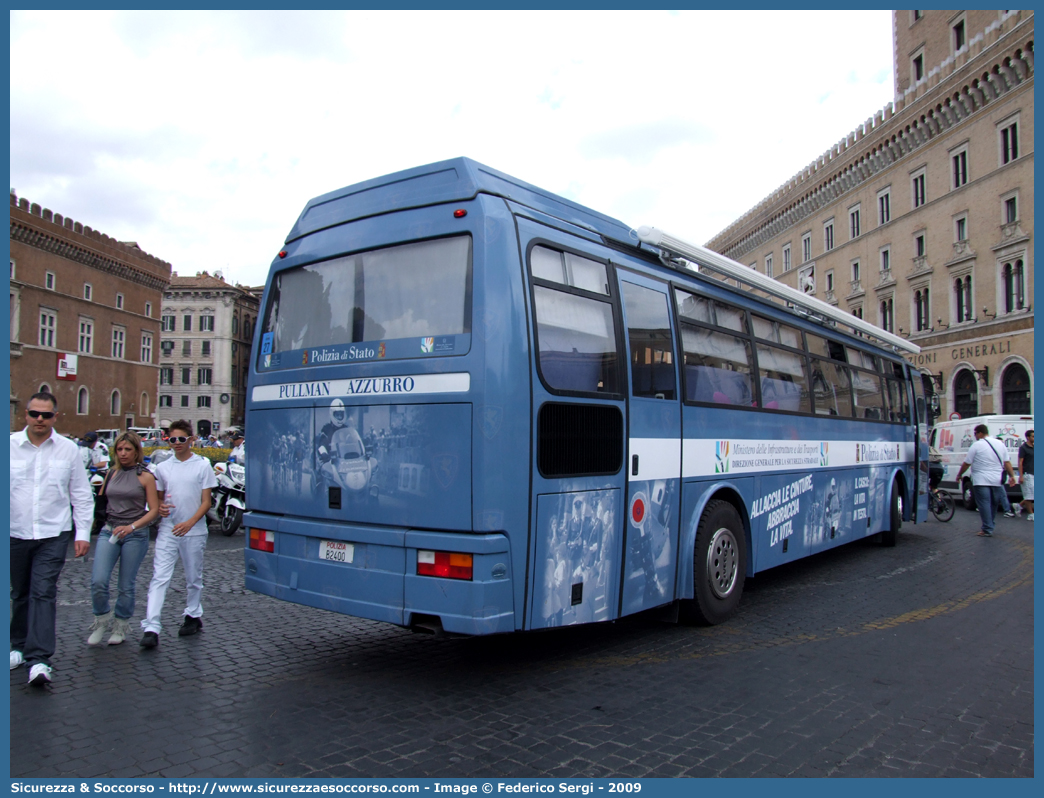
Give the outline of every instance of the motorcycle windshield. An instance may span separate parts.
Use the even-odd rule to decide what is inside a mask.
[[[357,432],[354,429],[346,428],[337,432],[334,436],[332,442],[332,448],[341,459],[359,459],[365,457],[365,449],[361,439]]]

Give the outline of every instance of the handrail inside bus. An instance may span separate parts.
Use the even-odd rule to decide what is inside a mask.
[[[804,316],[835,322],[892,347],[916,354],[920,352],[920,347],[904,339],[843,311],[821,300],[809,296],[705,247],[689,243],[652,226],[643,226],[634,231],[640,241],[660,249],[663,254],[673,258],[680,258],[760,290],[773,297],[781,299],[794,306],[793,310]]]

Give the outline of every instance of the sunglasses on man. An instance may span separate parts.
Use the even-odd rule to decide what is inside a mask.
[[[168,442],[182,444],[188,442],[191,438],[184,436],[172,436],[168,438]]]
[[[45,420],[49,420],[55,417],[56,413],[51,411],[44,411],[28,410],[27,413],[32,419],[42,418]]]

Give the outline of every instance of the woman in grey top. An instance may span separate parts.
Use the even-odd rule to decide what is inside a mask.
[[[111,645],[122,643],[127,636],[130,618],[134,609],[136,576],[149,545],[149,526],[158,516],[160,505],[154,476],[143,466],[143,451],[139,437],[135,433],[127,432],[118,437],[114,446],[118,468],[111,469],[102,490],[107,499],[105,524],[99,533],[93,564],[91,589],[94,621],[90,628],[89,645],[98,645],[112,626],[111,635],[107,642]],[[115,606],[115,623],[110,605],[109,581],[119,559],[118,596]]]

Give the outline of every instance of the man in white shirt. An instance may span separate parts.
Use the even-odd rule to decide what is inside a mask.
[[[245,450],[244,446],[245,440],[242,433],[235,433],[232,438],[232,452],[230,453],[229,460],[235,459],[235,462],[242,464],[245,462]]]
[[[89,550],[90,531],[93,521],[94,498],[76,443],[52,431],[58,416],[56,398],[49,393],[41,392],[31,396],[26,411],[27,428],[11,434],[10,474],[11,552],[10,575],[11,588],[10,661],[12,670],[24,664],[29,668],[29,685],[43,686],[52,680],[51,660],[56,648],[56,607],[57,581],[64,564],[75,521],[75,557],[85,556]]]
[[[97,434],[92,432],[87,436],[94,436],[94,441],[89,443],[91,450],[93,465],[100,471],[108,471],[110,460],[108,448],[98,437]]]
[[[166,593],[177,561],[181,558],[186,582],[186,604],[183,623],[178,632],[179,636],[193,635],[202,629],[203,608],[201,604],[203,560],[207,539],[206,513],[211,505],[211,493],[218,483],[208,460],[190,451],[193,439],[191,424],[186,421],[177,421],[170,425],[168,442],[175,455],[154,467],[161,506],[161,520],[154,551],[154,572],[149,588],[146,618],[140,623],[145,632],[139,646],[148,649],[157,647],[161,628],[161,615]]]
[[[962,475],[971,467],[972,488],[982,524],[982,528],[977,534],[981,537],[992,537],[994,529],[994,520],[996,508],[1003,505],[1004,493],[1006,489],[1003,478],[1006,470],[1008,476],[1007,483],[1012,487],[1016,484],[1015,477],[1006,446],[1001,442],[990,440],[988,428],[984,423],[975,427],[974,433],[976,440],[969,449],[964,462],[961,466],[956,477],[956,482],[960,486]]]

